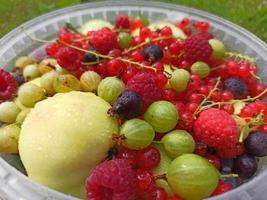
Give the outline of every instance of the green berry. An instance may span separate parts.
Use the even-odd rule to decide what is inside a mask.
[[[185,91],[189,82],[190,78],[190,73],[187,71],[183,69],[177,69],[175,70],[174,70],[170,79],[169,82],[171,86],[175,91],[180,92]]]
[[[0,121],[6,123],[14,123],[16,120],[16,118],[20,111],[20,108],[13,102],[4,102],[0,104]]]
[[[53,82],[53,86],[54,88],[57,93],[64,93],[72,91],[79,91],[80,89],[80,81],[74,76],[70,74],[63,74],[56,77]]]
[[[167,101],[159,101],[152,103],[148,108],[144,115],[144,119],[150,124],[151,124],[155,131],[158,132],[162,133],[167,132],[173,129],[176,125],[178,121],[179,116],[175,106],[171,103]]]
[[[214,59],[220,59],[224,57],[225,53],[226,50],[224,44],[219,40],[215,39],[211,39],[210,38],[209,43],[211,46],[213,51],[212,52],[211,58]]]
[[[132,36],[128,33],[124,32],[120,32],[118,36],[118,43],[119,47],[123,49],[124,48],[129,48],[131,46],[132,42]]]
[[[16,124],[12,124],[8,125],[0,127],[0,153],[5,153],[9,154],[18,153],[18,140],[20,132],[20,129],[18,125]]]
[[[200,156],[193,154],[183,154],[172,161],[169,167],[167,174],[167,179],[169,184],[173,190],[175,194],[176,194],[186,200],[201,200],[211,195],[216,188],[219,180],[219,173],[215,167],[206,159]]]
[[[200,61],[193,63],[191,67],[191,71],[193,74],[197,74],[198,75],[202,78],[203,78],[207,77],[210,73],[210,68],[208,64],[204,62]]]
[[[120,135],[123,136],[124,140],[124,146],[130,149],[134,149],[137,150],[145,148],[152,143],[153,139],[154,139],[155,133],[151,125],[146,122],[146,121],[138,119],[133,119],[126,121],[121,127],[120,131]]]
[[[165,135],[164,136],[161,141],[162,141],[164,148],[169,157],[174,158],[186,153],[191,153],[194,151],[195,147],[195,142],[191,134],[186,131],[182,130],[174,130]]]
[[[25,66],[25,68],[23,70],[23,77],[26,79],[24,80],[28,80],[28,81],[36,78],[40,76],[41,75],[37,66],[37,64],[32,64]]]
[[[100,82],[97,92],[99,97],[100,97],[111,104],[113,104],[116,100],[118,96],[122,93],[125,88],[125,86],[123,82],[119,79],[115,77],[108,77],[104,79]]]
[[[28,107],[32,107],[34,106],[36,102],[43,100],[45,98],[45,94],[44,90],[40,87],[34,84],[30,83],[26,83],[21,86],[20,87],[18,91],[18,98],[21,103],[25,106]]]
[[[27,116],[31,110],[32,109],[24,109],[17,115],[16,122],[18,124],[22,124]]]
[[[46,73],[41,76],[40,82],[40,86],[45,90],[46,94],[52,95],[56,93],[56,92],[53,85],[54,84],[54,80],[58,77],[59,73],[58,73],[54,70],[51,71]]]
[[[97,73],[93,71],[87,71],[83,73],[80,78],[81,86],[83,91],[87,92],[91,92],[96,91],[101,80],[101,76]]]

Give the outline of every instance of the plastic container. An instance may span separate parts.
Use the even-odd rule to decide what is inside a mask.
[[[140,14],[148,16],[151,21],[168,21],[173,22],[178,21],[185,17],[189,17],[193,20],[204,20],[212,23],[211,31],[226,44],[227,48],[244,53],[256,58],[258,64],[260,69],[259,75],[266,81],[267,77],[267,47],[265,43],[255,36],[244,29],[218,17],[205,12],[181,6],[162,3],[158,2],[130,1],[109,1],[103,2],[83,4],[55,11],[36,18],[15,29],[0,40],[0,67],[10,70],[13,66],[15,59],[22,55],[28,54],[34,51],[33,55],[36,57],[42,57],[43,53],[42,48],[36,51],[36,48],[42,46],[42,44],[32,40],[22,31],[22,27],[39,38],[45,39],[52,38],[55,36],[60,26],[64,25],[65,22],[70,22],[76,26],[78,26],[90,19],[97,18],[113,21],[117,14],[127,14],[132,16],[136,16]],[[53,190],[32,181],[16,169],[18,157],[6,155],[0,156],[0,196],[9,200],[70,200],[75,198]],[[266,200],[267,188],[267,170],[266,168],[267,162],[263,162],[258,173],[253,179],[234,190],[225,194],[215,198],[210,198],[214,200]]]

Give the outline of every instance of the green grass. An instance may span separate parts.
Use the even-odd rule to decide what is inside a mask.
[[[262,39],[267,43],[267,0],[165,0],[165,2],[175,3],[195,8],[201,9],[222,17],[240,25],[252,32]],[[9,0],[1,2],[0,7],[0,37],[22,23],[30,19],[47,12],[60,8],[78,3],[81,1],[85,2],[89,0]]]

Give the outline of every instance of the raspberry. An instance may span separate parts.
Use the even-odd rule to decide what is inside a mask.
[[[117,46],[117,38],[116,33],[112,32],[109,28],[102,28],[101,30],[95,31],[91,33],[92,39],[89,41],[91,42],[94,49],[99,52],[104,54],[108,54],[110,50],[115,49]]]
[[[201,39],[208,40],[214,38],[214,36],[210,33],[206,31],[201,31],[197,33],[194,35],[194,36]]]
[[[219,182],[216,189],[215,190],[212,194],[211,196],[214,196],[222,194],[231,190],[232,189],[232,185],[229,183],[227,183],[223,181],[219,181]]]
[[[80,66],[81,61],[83,57],[81,53],[76,50],[73,49],[68,47],[63,47],[59,49],[56,55],[57,61],[60,66],[65,69],[71,72],[77,71]]]
[[[237,142],[239,134],[237,125],[234,119],[226,112],[225,111],[214,108],[210,108],[201,112],[197,120],[195,121],[194,126],[194,133],[196,138],[209,146],[220,149],[228,148],[234,146]]]
[[[131,89],[135,91],[140,94],[143,98],[144,104],[144,108],[146,108],[152,103],[161,99],[163,95],[162,89],[159,86],[157,82],[157,77],[152,74],[153,73],[145,72],[139,72],[131,78],[127,83],[127,88]]]
[[[130,27],[130,21],[129,16],[125,15],[118,15],[116,18],[115,23],[115,27],[119,29],[120,28],[125,29],[129,29]]]
[[[227,159],[231,159],[235,158],[240,155],[244,153],[244,148],[243,144],[238,144],[232,147],[227,148],[223,148],[217,149],[217,154],[220,158]]]
[[[6,101],[11,99],[12,98],[16,95],[16,90],[17,92],[18,85],[15,78],[8,72],[1,69],[0,70],[0,102]]]
[[[94,200],[135,200],[135,192],[136,176],[134,171],[126,160],[120,159],[115,159],[113,160],[105,161],[97,166],[92,172],[89,176],[86,181],[87,199]]]
[[[197,35],[194,36],[190,37],[187,39],[186,39],[184,44],[185,46],[185,54],[187,59],[193,62],[198,61],[208,61],[211,56],[212,52],[212,49],[208,41],[208,40],[202,38],[204,37],[200,37]]]

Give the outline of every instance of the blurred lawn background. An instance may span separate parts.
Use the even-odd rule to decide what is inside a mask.
[[[266,42],[267,42],[267,0],[163,0],[161,1],[179,4],[195,8],[201,9],[222,17],[240,25],[252,32]],[[76,4],[83,2],[89,2],[93,0],[1,0],[0,7],[0,37],[10,31],[17,26],[26,21],[47,12],[68,6]]]

